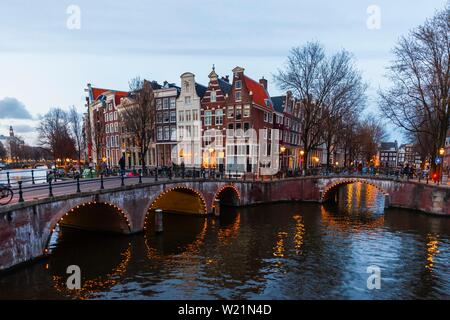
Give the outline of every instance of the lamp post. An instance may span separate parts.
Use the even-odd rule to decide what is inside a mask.
[[[301,155],[300,160],[301,174],[302,176],[304,175],[303,166],[303,162],[304,152],[305,154],[304,150],[301,150],[300,153],[300,157]]]
[[[440,169],[439,168],[440,179],[441,183],[442,183],[443,177],[443,159],[445,154],[445,150],[442,146],[439,150],[439,155],[441,159],[440,160],[440,167],[439,165]]]
[[[281,158],[281,170],[283,174],[285,170],[284,159],[285,157],[284,156],[285,150],[286,152],[286,147],[282,145],[280,148]]]

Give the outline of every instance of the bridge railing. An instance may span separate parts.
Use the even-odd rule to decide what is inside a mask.
[[[405,181],[421,181],[420,176],[415,178],[410,175],[401,174],[395,170],[359,171],[342,170],[330,172],[324,170],[312,169],[302,173],[300,171],[294,172],[284,171],[272,176],[263,176],[251,173],[245,173],[229,170],[222,170],[182,167],[175,170],[168,167],[149,167],[143,174],[141,170],[127,170],[116,172],[97,172],[93,170],[81,173],[76,172],[72,175],[63,175],[53,170],[37,170],[21,171],[21,175],[17,176],[6,173],[6,180],[4,173],[1,177],[0,184],[9,185],[14,193],[13,202],[22,202],[36,198],[52,197],[56,194],[68,194],[93,191],[151,182],[174,180],[180,181],[197,179],[206,180],[245,181],[268,181],[290,179],[297,177],[328,177],[351,176],[375,177]],[[432,183],[429,179],[421,180],[425,183]],[[35,176],[37,171],[41,175]]]

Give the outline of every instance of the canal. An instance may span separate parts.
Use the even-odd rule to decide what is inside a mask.
[[[223,208],[220,219],[169,214],[163,215],[164,233],[155,235],[150,226],[144,235],[122,236],[92,233],[62,228],[55,235],[50,258],[24,266],[0,276],[0,299],[227,299],[413,299],[450,298],[450,218],[429,216],[412,211],[397,209],[384,209],[384,196],[373,186],[356,183],[340,188],[333,198],[337,201],[325,205],[302,203],[285,203],[239,208]],[[82,276],[82,290],[68,290],[65,285],[67,277],[66,270],[69,265],[79,265]],[[381,288],[371,290],[367,288],[368,268],[375,265],[381,272]],[[150,225],[153,218],[150,213],[149,219]]]

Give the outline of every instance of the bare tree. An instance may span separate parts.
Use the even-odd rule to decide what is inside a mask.
[[[323,138],[324,119],[328,119],[330,124],[328,140],[333,140],[336,129],[330,126],[335,123],[336,118],[340,118],[345,114],[344,109],[352,109],[363,101],[365,87],[358,72],[354,68],[350,54],[344,50],[327,59],[322,44],[316,42],[308,42],[305,46],[292,49],[289,56],[284,70],[278,70],[278,74],[274,78],[281,90],[292,90],[301,103],[301,138],[305,159],[308,159],[308,154],[324,142]],[[307,161],[303,165],[306,170]],[[332,150],[327,150],[330,155]],[[330,149],[332,143],[328,143]]]
[[[43,116],[37,129],[41,146],[47,147],[52,153],[54,160],[58,158],[63,159],[67,157],[73,157],[75,153],[75,143],[69,132],[69,127],[67,113],[63,110],[59,108],[52,108],[47,114]]]
[[[70,126],[71,134],[75,142],[77,154],[78,164],[80,164],[81,158],[81,154],[83,150],[83,119],[81,114],[76,110],[75,106],[73,106],[69,109],[68,116],[68,122]]]
[[[445,9],[437,14],[422,25],[411,31],[409,35],[402,37],[394,49],[395,58],[389,69],[388,77],[393,85],[388,89],[380,92],[380,107],[384,115],[388,118],[398,127],[406,131],[424,150],[429,149],[432,159],[432,169],[436,168],[434,164],[440,148],[444,146],[447,132],[449,127],[450,109],[449,104],[450,96],[450,5]]]
[[[139,155],[142,166],[142,172],[146,173],[146,156],[151,144],[154,140],[155,130],[155,101],[154,94],[151,82],[136,77],[129,82],[130,92],[130,99],[124,99],[119,113],[123,122],[123,124],[139,149]]]
[[[355,68],[351,55],[347,51],[343,50],[331,57],[327,69],[335,81],[329,93],[325,99],[322,116],[322,138],[326,145],[327,163],[327,171],[330,168],[331,154],[333,154],[341,139],[346,137],[342,135],[346,122],[350,122],[361,113],[365,105],[366,97],[365,93],[367,86],[362,80],[360,72]]]

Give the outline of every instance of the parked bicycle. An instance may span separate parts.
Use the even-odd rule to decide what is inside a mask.
[[[0,185],[0,205],[5,205],[10,203],[12,199],[14,194],[12,189],[8,186],[6,185]]]

